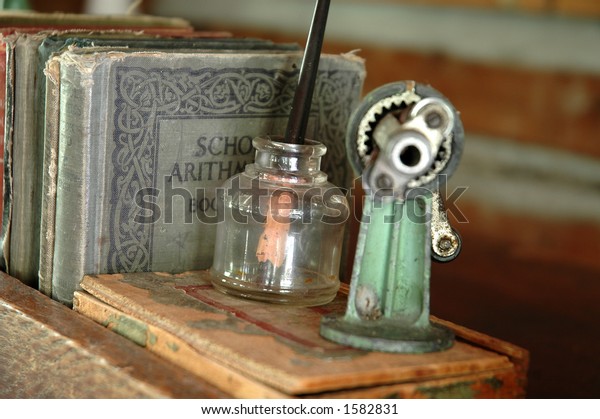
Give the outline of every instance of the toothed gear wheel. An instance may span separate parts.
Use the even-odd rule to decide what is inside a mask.
[[[346,143],[348,157],[355,172],[360,175],[369,162],[373,155],[379,148],[372,135],[375,128],[382,119],[391,112],[401,111],[414,105],[421,100],[430,97],[440,98],[451,104],[441,93],[429,86],[416,83],[412,81],[403,81],[388,84],[380,87],[369,93],[353,113],[350,119],[347,132]],[[464,137],[464,130],[457,111],[451,105],[455,122],[451,134],[444,138],[432,167],[424,174],[410,181],[409,188],[414,189],[418,188],[437,189],[440,183],[453,173],[458,164],[462,153]]]

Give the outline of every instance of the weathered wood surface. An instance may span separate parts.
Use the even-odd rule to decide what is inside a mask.
[[[200,376],[210,377],[211,383],[222,390],[233,392],[236,397],[249,398],[287,398],[292,396],[273,389],[203,356],[182,339],[157,327],[134,318],[102,302],[86,292],[76,292],[74,300],[74,308],[97,322],[147,348],[151,351]],[[517,368],[502,372],[492,371],[464,375],[444,379],[413,382],[313,394],[309,397],[328,398],[447,398],[451,397],[476,398],[520,397],[524,396],[524,386]],[[443,323],[465,335],[480,335],[484,343],[497,340],[457,326],[447,322]],[[509,347],[508,352],[514,352],[512,345],[499,341],[500,345]]]
[[[487,399],[496,398],[519,398],[524,396],[524,389],[513,371],[503,370],[469,374],[433,380],[417,381],[358,389],[323,393],[311,397],[318,398],[330,398],[353,399],[363,398],[367,399],[430,398],[440,399],[457,398],[483,398]]]
[[[517,391],[516,396],[524,397],[527,384],[527,375],[529,368],[529,362],[530,358],[529,351],[516,345],[479,332],[475,331],[454,323],[431,316],[432,321],[450,328],[454,332],[456,337],[476,346],[493,351],[499,354],[506,355],[514,365],[515,377],[516,381],[513,386]]]
[[[172,364],[96,324],[92,321],[0,272],[0,398],[160,398],[225,397],[226,395],[192,374]]]
[[[76,291],[74,298],[74,309],[98,323],[144,347],[170,361],[201,377],[207,377],[214,386],[224,391],[232,392],[236,397],[249,398],[284,398],[289,396],[248,378],[234,370],[205,357],[200,354],[188,343],[183,339],[158,327],[135,318],[120,311],[104,303],[86,292]]]
[[[417,394],[415,382],[439,382],[441,387],[447,384],[444,380],[460,377],[472,384],[478,381],[469,376],[490,373],[513,377],[500,385],[495,382],[488,392],[511,397],[522,395],[523,389],[514,384],[518,381],[514,364],[505,355],[471,345],[460,340],[449,350],[437,353],[413,355],[361,351],[332,343],[320,337],[318,332],[320,319],[323,314],[344,311],[346,299],[341,295],[329,305],[315,308],[283,307],[238,299],[224,295],[214,290],[207,281],[207,273],[203,271],[175,275],[151,273],[86,276],[81,284],[85,290],[106,304],[101,309],[87,308],[95,320],[112,328],[123,330],[129,323],[129,334],[141,325],[131,326],[131,319],[141,321],[142,328],[147,326],[151,334],[142,334],[141,340],[147,347],[182,365],[194,365],[193,361],[175,360],[178,355],[173,348],[186,348],[181,353],[208,360],[213,372],[219,370],[213,366],[225,366],[229,374],[219,378],[218,374],[196,371],[216,386],[233,379],[242,384],[244,377],[258,384],[262,391],[269,388],[288,395],[329,394],[362,394],[355,389],[379,387],[384,389],[367,393],[373,396]],[[238,385],[231,388],[233,396],[254,397],[249,393]],[[86,310],[80,293],[76,308]],[[397,385],[411,384],[409,391]],[[94,299],[84,298],[88,303]]]

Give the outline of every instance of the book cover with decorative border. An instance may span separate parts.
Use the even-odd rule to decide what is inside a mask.
[[[131,53],[117,52],[79,53],[71,51],[61,55],[61,81],[60,126],[56,229],[53,288],[66,291],[59,299],[68,301],[84,273],[155,271],[178,272],[209,267],[212,262],[217,217],[215,200],[217,187],[253,160],[252,138],[260,135],[283,134],[286,125],[301,59],[300,53]],[[358,57],[324,55],[321,61],[309,123],[308,136],[323,142],[328,148],[322,167],[335,185],[349,186],[351,174],[345,155],[344,140],[347,121],[359,98],[364,76],[364,64]]]

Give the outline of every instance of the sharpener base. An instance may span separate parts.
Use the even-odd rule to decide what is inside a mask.
[[[422,353],[440,351],[450,348],[454,341],[454,333],[449,329],[443,326],[429,323],[425,328],[413,325],[403,325],[392,319],[388,319],[357,321],[348,320],[343,316],[326,316],[321,320],[320,332],[323,337],[341,344],[365,350],[401,353]]]

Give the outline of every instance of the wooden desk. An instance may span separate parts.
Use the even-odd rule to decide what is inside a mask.
[[[0,273],[0,398],[145,398],[149,397],[202,398],[226,397],[226,393],[219,391],[196,376],[166,361],[128,340],[112,332],[3,273]]]
[[[438,361],[424,364],[417,354],[404,366],[401,362],[393,366],[400,379],[374,377],[371,385],[349,388],[332,384],[325,390],[305,393],[297,389],[288,394],[272,382],[260,382],[250,372],[230,367],[223,368],[222,360],[212,359],[205,353],[193,354],[195,363],[203,357],[207,363],[193,373],[189,370],[190,359],[174,356],[167,360],[152,353],[154,348],[150,345],[145,349],[103,327],[8,276],[0,273],[0,396],[19,398],[35,397],[78,398],[100,397],[104,398],[173,397],[198,398],[239,396],[244,397],[322,397],[326,398],[397,397],[518,397],[524,396],[529,353],[521,348],[449,323],[438,320],[454,330],[458,338],[453,352],[427,355]],[[213,371],[217,368],[230,373],[203,375],[203,371]],[[254,340],[246,338],[250,344],[269,341],[259,336]],[[374,358],[378,354],[367,354]],[[306,360],[299,356],[297,361]]]

